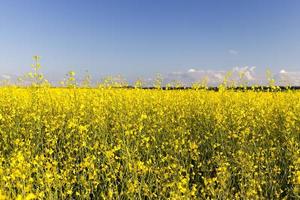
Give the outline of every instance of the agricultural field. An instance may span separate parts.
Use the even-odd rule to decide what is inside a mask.
[[[219,91],[195,90],[146,90],[140,89],[94,88],[6,87],[0,88],[0,199],[214,199],[300,199],[300,91],[271,92],[235,91],[223,89]]]

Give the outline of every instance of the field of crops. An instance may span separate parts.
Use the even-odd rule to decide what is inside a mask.
[[[236,91],[224,90],[216,91],[196,90],[155,90],[96,88],[92,89],[76,88],[30,88],[4,87],[0,90],[0,199],[280,199],[300,199],[300,91],[273,92]]]

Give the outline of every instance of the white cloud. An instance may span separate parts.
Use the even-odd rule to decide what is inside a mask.
[[[280,85],[285,85],[300,86],[300,71],[289,71],[282,69],[279,73],[275,74],[274,78],[277,84]]]
[[[4,79],[8,79],[8,80],[12,78],[10,77],[12,76],[4,74],[0,76]]]
[[[231,49],[227,51],[229,52],[228,53],[232,55],[238,55],[239,53],[237,50]]]
[[[191,73],[195,72],[197,70],[193,69],[189,69],[188,72]]]
[[[286,72],[283,68],[279,73],[281,74],[285,74]]]
[[[202,81],[205,79],[207,80],[209,85],[218,85],[223,82],[227,74],[227,71],[223,70],[199,70],[192,68],[184,72],[174,72],[170,73],[165,76],[165,83],[170,82],[174,81],[174,80],[183,82],[185,85],[189,85],[192,83]],[[255,67],[249,67],[245,66],[247,67],[236,67],[231,70],[230,69],[231,75],[228,80],[232,80],[236,83],[243,81],[244,84],[246,82],[251,84],[252,83],[257,80],[256,79],[255,72]]]
[[[250,67],[246,66],[244,67],[237,67],[233,68],[233,72],[238,73],[235,75],[237,75],[241,78],[246,78],[246,80],[250,80],[252,81],[256,79],[254,76],[254,70],[257,68],[254,66]]]
[[[173,72],[169,73],[164,76],[164,82],[167,83],[174,81],[179,81],[186,85],[190,85],[196,82],[200,82],[206,79],[209,86],[216,86],[222,83],[227,75],[230,74],[228,81],[232,81],[237,84],[260,85],[267,85],[269,84],[266,76],[264,72],[259,72],[261,73],[256,72],[256,67],[254,66],[249,67],[248,65],[244,67],[235,67],[228,71],[222,70],[204,70],[195,68],[191,68],[186,71]],[[285,85],[300,86],[300,71],[290,71],[283,69],[273,74],[275,75],[273,77],[277,86],[278,85],[285,86]]]

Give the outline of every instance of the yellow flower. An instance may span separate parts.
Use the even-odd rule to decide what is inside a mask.
[[[26,195],[25,200],[31,200],[36,199],[36,195],[32,193],[30,193]]]

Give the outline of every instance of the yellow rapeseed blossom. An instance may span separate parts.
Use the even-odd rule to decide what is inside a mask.
[[[155,199],[300,199],[300,92],[295,91],[275,92],[243,91],[232,91],[223,87],[217,92],[198,88],[189,90],[161,90],[158,82],[155,90],[142,90],[139,85],[133,89],[124,89],[116,87],[107,87],[111,80],[96,88],[89,88],[87,84],[82,88],[78,87],[74,72],[68,73],[64,88],[39,87],[40,81],[34,74],[40,75],[36,66],[32,76],[37,84],[31,87],[20,87],[6,86],[0,88],[0,199]]]

